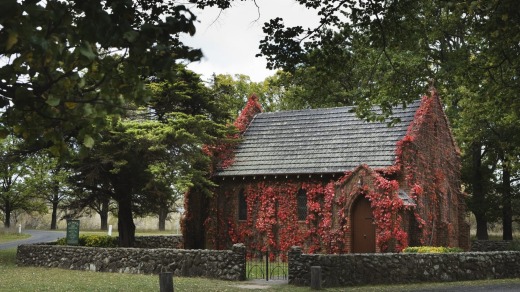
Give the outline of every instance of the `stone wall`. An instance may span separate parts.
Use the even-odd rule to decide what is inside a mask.
[[[191,277],[200,277],[238,281],[245,280],[246,271],[245,260],[245,248],[243,244],[235,244],[231,250],[189,250],[158,248],[154,249],[124,248],[103,248],[81,247],[37,244],[33,245],[19,245],[17,252],[17,265],[22,266],[28,266],[49,267],[76,270],[87,270],[103,272],[131,273],[140,274],[158,274],[162,272],[172,272],[174,276]]]
[[[183,248],[183,239],[182,235],[169,235],[165,236],[135,236],[135,242],[134,246],[138,248],[168,248],[179,249]]]
[[[302,254],[301,247],[293,247],[289,253],[289,284],[306,286],[310,286],[311,276],[311,266],[321,266],[322,287],[335,287],[361,285],[437,282],[510,278],[520,277],[520,270],[518,266],[520,259],[520,252],[507,251],[497,252],[475,252],[432,254],[392,253],[374,254],[312,255]]]
[[[512,241],[492,240],[473,240],[471,246],[471,251],[479,252],[496,251],[505,251],[512,250]]]

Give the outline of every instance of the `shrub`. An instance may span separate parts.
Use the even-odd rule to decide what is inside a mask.
[[[520,241],[518,240],[515,240],[511,241],[508,247],[508,250],[515,251],[520,251]]]
[[[463,249],[456,247],[446,247],[426,246],[420,246],[416,247],[408,247],[403,250],[404,253],[448,253],[463,252]]]
[[[78,240],[79,246],[96,247],[117,247],[118,245],[118,239],[117,237],[113,237],[106,235],[80,235]],[[59,238],[56,243],[59,245],[66,245],[66,238]]]

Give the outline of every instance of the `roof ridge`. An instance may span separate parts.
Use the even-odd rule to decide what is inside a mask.
[[[352,106],[327,107],[319,108],[309,108],[305,109],[287,110],[283,110],[271,112],[263,112],[256,114],[259,115],[270,115],[288,113],[314,112],[332,110],[342,110],[344,109],[351,113],[355,113],[356,112],[350,110],[356,109],[354,108],[358,107],[354,105]],[[392,107],[393,110],[403,110],[403,111],[411,107],[409,106],[412,105],[417,106],[421,103],[421,99],[417,99],[407,104],[406,107],[401,106],[397,105]],[[376,110],[380,110],[382,106],[376,105],[375,105],[371,108],[370,109],[371,111]]]

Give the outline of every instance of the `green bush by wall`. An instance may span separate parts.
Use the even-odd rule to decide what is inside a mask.
[[[461,252],[465,251],[463,249],[456,247],[447,247],[427,246],[419,246],[417,247],[408,247],[403,250],[404,253],[446,253]]]
[[[106,235],[80,235],[79,238],[79,246],[96,247],[117,247],[118,245],[118,239],[117,237],[113,237]],[[60,245],[67,245],[66,242],[66,238],[61,238],[57,240],[57,244]]]

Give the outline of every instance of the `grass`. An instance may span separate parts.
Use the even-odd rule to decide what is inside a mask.
[[[24,233],[20,234],[16,232],[13,232],[5,230],[0,230],[0,243],[4,243],[19,240],[26,239],[32,237],[28,234]],[[146,230],[136,230],[136,236],[164,235],[173,235],[171,231]],[[80,230],[80,234],[84,234],[107,235],[107,231],[95,230]],[[117,230],[112,231],[112,236],[117,237],[118,235]],[[64,229],[60,231],[65,231]]]
[[[142,275],[111,273],[104,273],[84,271],[74,271],[50,268],[21,267],[17,267],[15,263],[16,249],[0,250],[0,291],[155,291],[159,290],[159,277],[156,275]],[[175,291],[246,291],[250,290],[237,287],[244,282],[236,282],[213,280],[201,278],[191,278],[175,277],[174,280]],[[307,291],[307,289],[299,290],[287,285],[276,286],[275,291]]]
[[[30,237],[30,235],[28,234],[21,233],[23,234],[21,234],[13,232],[5,231],[0,231],[0,243],[4,243],[17,240],[25,239]]]
[[[143,275],[93,272],[87,271],[75,271],[51,268],[17,267],[15,263],[16,249],[0,250],[0,291],[112,291],[159,291],[159,275]],[[487,285],[520,285],[520,279],[506,279],[504,280],[495,280],[464,282],[418,284],[408,285],[367,286],[357,287],[348,287],[348,291],[413,291],[431,289],[457,290],[457,287],[474,287],[483,291],[480,287]],[[202,291],[206,292],[221,291],[252,291],[252,282],[235,282],[196,278],[174,277],[174,283],[175,291]],[[297,287],[285,284],[269,284],[267,289],[261,289],[261,291],[310,291],[309,287]],[[323,289],[323,291],[345,291],[346,287],[331,289]],[[257,282],[256,284],[266,286],[265,282]]]
[[[163,235],[174,235],[171,231],[167,231],[149,230],[136,230],[136,236],[142,236]],[[108,233],[107,231],[97,230],[80,230],[80,235],[82,234],[95,235],[107,235]],[[117,230],[113,230],[111,236],[117,237],[119,235]]]

